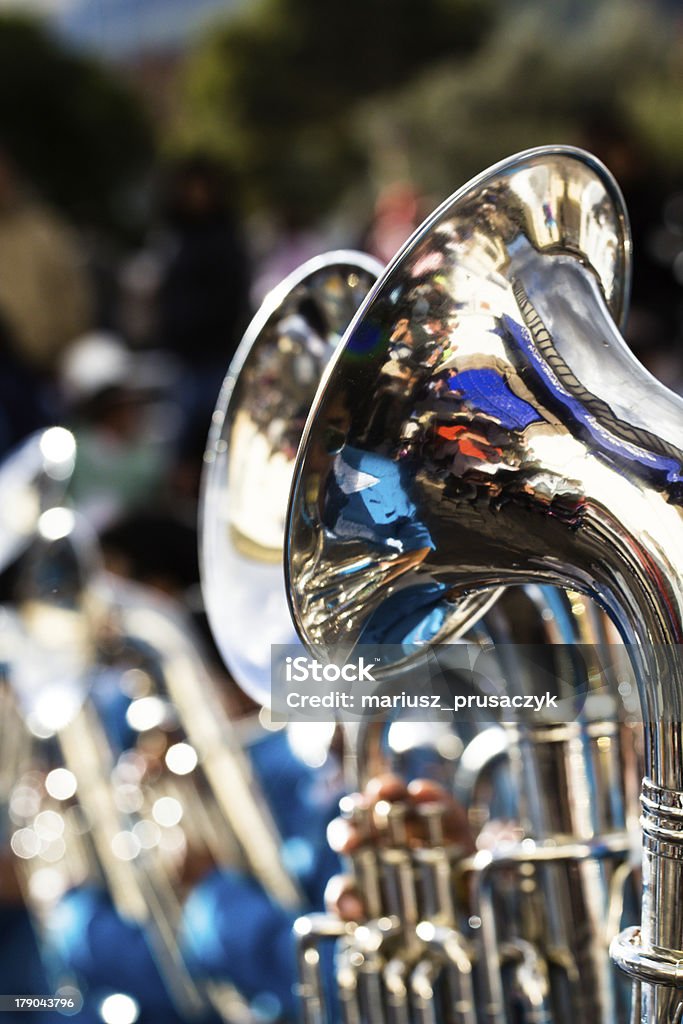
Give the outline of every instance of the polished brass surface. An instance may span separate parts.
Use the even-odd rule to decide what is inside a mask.
[[[587,599],[549,587],[512,588],[485,618],[482,641],[488,661],[479,661],[480,679],[516,693],[535,692],[551,678],[566,678],[570,659],[573,685],[582,696],[575,721],[519,712],[516,719],[494,728],[506,738],[505,748],[498,747],[485,720],[459,755],[456,791],[467,807],[471,830],[485,845],[476,855],[464,859],[458,843],[444,831],[444,806],[427,804],[420,813],[429,841],[423,846],[405,840],[405,816],[413,813],[409,805],[394,805],[373,816],[350,800],[342,801],[342,814],[350,816],[361,840],[350,861],[368,915],[356,927],[346,924],[338,946],[338,995],[343,1019],[361,1022],[393,1020],[398,1006],[404,1020],[454,1021],[458,1024],[571,1023],[577,1019],[612,1024],[628,1017],[628,986],[609,959],[608,942],[621,925],[626,897],[633,885],[631,858],[638,833],[627,831],[638,815],[633,794],[641,776],[632,750],[639,732],[624,696],[631,676],[625,664],[612,676],[624,648],[605,646],[609,628],[604,615]],[[314,969],[318,943],[335,936],[334,921],[314,917],[299,924],[305,1021],[330,1020]],[[376,765],[384,723],[373,722],[358,730],[356,754],[360,765],[387,771],[391,764]],[[491,800],[501,783],[509,794],[506,823],[491,822]],[[486,779],[495,763],[495,778]]]
[[[631,450],[618,406],[603,426],[598,419],[611,367],[623,379],[634,360],[617,338],[612,316],[621,316],[628,280],[629,238],[625,213],[615,183],[582,157],[544,151],[508,161],[457,193],[426,222],[386,271],[349,331],[308,421],[295,473],[288,558],[292,612],[307,644],[331,645],[340,637],[359,642],[394,618],[400,591],[410,587],[413,605],[427,596],[426,610],[440,627],[432,639],[445,637],[458,606],[452,590],[537,577],[562,584],[582,571],[570,560],[567,573],[559,555],[589,543],[585,572],[592,573],[591,556],[604,540],[586,493],[589,485],[610,486],[616,457]],[[580,421],[576,440],[562,421],[562,412]],[[595,394],[581,413],[578,408],[592,387]],[[634,398],[624,386],[618,403]],[[638,401],[636,419],[647,411]]]
[[[683,638],[682,401],[647,373],[618,334],[628,295],[630,239],[624,203],[611,174],[589,154],[565,147],[547,147],[518,155],[492,168],[456,193],[422,226],[390,265],[346,333],[307,424],[295,471],[286,562],[292,611],[302,640],[315,652],[364,641],[439,642],[457,626],[463,596],[490,587],[520,583],[550,583],[589,595],[611,615],[628,646],[637,677],[645,731],[643,906],[638,948],[632,934],[617,949],[617,959],[637,978],[635,1017],[653,1024],[678,1019],[683,1009],[667,968],[656,978],[657,950],[683,950],[683,797],[683,669],[678,646]]]
[[[284,593],[282,563],[286,511],[294,462],[301,433],[323,371],[346,328],[383,268],[375,259],[358,252],[336,251],[314,258],[297,269],[267,296],[243,338],[229,369],[217,405],[205,455],[201,519],[201,561],[204,598],[211,627],[226,664],[242,687],[261,704],[270,703],[270,645],[296,642]]]

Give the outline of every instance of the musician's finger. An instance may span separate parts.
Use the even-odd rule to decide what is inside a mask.
[[[408,785],[408,793],[410,798],[417,807],[424,806],[430,804],[437,805],[440,809],[439,819],[444,841],[462,846],[465,855],[475,852],[475,844],[468,820],[465,808],[451,796],[446,789],[434,781],[426,779],[415,779]],[[429,839],[423,831],[419,838]]]
[[[359,844],[361,840],[358,830],[350,821],[342,817],[337,817],[330,822],[327,827],[327,841],[333,851],[341,855],[345,855],[351,853]]]
[[[352,878],[345,875],[332,876],[327,885],[325,892],[325,906],[329,913],[335,914],[345,921],[354,921],[363,920],[365,913],[364,904]]]
[[[407,787],[405,782],[400,776],[390,773],[385,773],[373,777],[366,785],[364,792],[372,805],[381,801],[394,802],[400,800],[405,799],[407,795]]]

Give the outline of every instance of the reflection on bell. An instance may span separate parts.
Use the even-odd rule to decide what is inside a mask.
[[[560,391],[544,398],[544,386],[553,388],[539,368],[543,351],[530,340],[555,327],[558,346],[572,348],[574,372],[604,366],[594,360],[595,330],[606,340],[616,332],[610,314],[619,317],[625,301],[630,253],[626,217],[616,185],[591,162],[567,153],[544,151],[508,161],[457,193],[428,220],[390,267],[347,338],[311,418],[297,466],[290,543],[291,604],[302,635],[309,643],[330,644],[338,638],[400,640],[401,618],[406,620],[406,634],[415,629],[415,607],[421,604],[430,629],[420,642],[445,637],[458,607],[454,588],[482,582],[478,565],[489,565],[491,544],[512,549],[513,570],[523,571],[528,524],[510,536],[501,516],[514,510],[513,497],[526,506],[529,486],[539,489],[539,501],[572,525],[572,498],[561,468],[558,483],[535,480],[535,464],[548,444],[562,468],[575,450],[575,439],[560,427]],[[341,407],[347,424],[342,448],[326,447],[331,425],[338,426]],[[561,357],[560,351],[546,355],[550,375]],[[334,565],[357,566],[335,577]],[[495,570],[486,574],[487,582],[497,583]]]
[[[361,253],[338,251],[315,258],[301,266],[269,294],[248,329],[228,371],[214,416],[205,459],[201,524],[202,570],[204,597],[213,633],[228,667],[245,691],[261,704],[270,704],[270,645],[296,643],[285,598],[282,561],[286,511],[293,464],[304,423],[324,369],[339,340],[382,269],[377,261]]]

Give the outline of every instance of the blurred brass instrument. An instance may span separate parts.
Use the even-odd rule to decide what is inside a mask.
[[[683,673],[679,644],[683,636],[683,450],[680,446],[683,402],[641,368],[618,333],[627,308],[631,240],[621,192],[608,171],[590,155],[567,147],[546,147],[517,155],[480,175],[443,204],[395,257],[353,321],[318,394],[299,449],[290,508],[286,560],[291,608],[301,638],[315,657],[326,660],[362,642],[392,642],[401,672],[417,632],[420,646],[448,640],[462,625],[462,602],[493,587],[523,587],[547,642],[563,619],[565,640],[547,656],[560,673],[565,643],[590,643],[588,653],[570,672],[586,679],[584,710],[560,721],[520,720],[508,728],[510,757],[518,782],[521,836],[465,858],[446,841],[438,808],[428,810],[430,843],[417,849],[408,843],[404,807],[383,806],[384,822],[356,820],[363,841],[353,861],[369,919],[353,926],[330,918],[302,920],[298,925],[305,1020],[310,1024],[325,1018],[319,939],[337,936],[336,976],[341,1013],[347,1024],[444,1020],[461,1024],[585,1021],[680,1022],[683,1018]],[[623,927],[627,885],[638,881],[628,858],[639,750],[630,692],[632,671],[644,727],[642,813],[642,910],[640,927]],[[519,646],[521,597],[488,618]],[[538,668],[502,666],[504,686],[534,687]],[[633,980],[631,1011],[606,960],[609,939],[613,961]],[[360,764],[378,745],[367,728],[358,753]],[[598,639],[584,632],[591,617]]]
[[[27,483],[37,510],[23,522],[27,551],[16,612],[8,612],[4,657],[34,748],[18,773],[4,758],[8,778],[13,775],[13,839],[27,900],[48,934],[61,896],[74,886],[103,883],[120,917],[141,927],[171,997],[187,1020],[205,1011],[208,1002],[231,1024],[253,1021],[251,1007],[228,982],[195,978],[185,959],[181,938],[187,865],[240,867],[259,881],[271,900],[292,910],[302,903],[298,887],[283,866],[280,836],[198,645],[171,603],[101,572],[96,549],[76,514],[64,506],[64,492],[45,487],[46,467],[39,463]],[[271,294],[251,325],[226,379],[207,452],[207,489],[230,487],[231,521],[224,540],[235,541],[233,558],[240,562],[228,603],[209,601],[209,613],[220,617],[227,660],[247,690],[263,682],[248,614],[252,601],[274,631],[286,624],[287,636],[294,637],[281,578],[272,595],[273,553],[281,555],[292,459],[325,362],[382,268],[363,254],[332,253],[306,264]],[[127,704],[124,725],[133,738],[112,737],[98,694],[98,678]],[[225,476],[223,430],[231,426],[240,434],[239,490],[233,463]],[[253,505],[264,476],[285,481],[260,520]],[[223,524],[204,519],[204,551],[222,541]],[[224,515],[225,503],[209,506]],[[232,425],[237,399],[242,404]],[[8,560],[19,548],[10,544]]]
[[[267,708],[270,701],[271,645],[296,642],[285,593],[282,566],[286,513],[293,466],[303,426],[326,365],[354,315],[382,270],[380,263],[365,254],[340,249],[317,257],[297,268],[268,295],[247,330],[226,375],[214,416],[205,454],[200,521],[200,545],[203,597],[212,631],[229,670],[248,695]],[[189,703],[187,708],[188,722],[197,711]]]
[[[40,440],[40,448],[61,446],[69,457],[59,461],[65,472],[57,477],[63,486],[57,494],[48,462],[30,474],[22,473],[28,497],[32,498],[36,514],[25,518],[24,554],[14,608],[4,610],[2,638],[3,662],[31,743],[16,771],[9,797],[9,813],[15,828],[11,839],[25,896],[43,932],[49,931],[52,912],[68,889],[90,882],[106,887],[121,918],[141,925],[171,994],[187,1013],[196,1012],[203,1002],[182,962],[168,909],[178,903],[169,882],[161,895],[150,870],[135,859],[135,820],[120,798],[125,788],[131,797],[130,778],[123,787],[117,775],[116,756],[91,693],[95,679],[107,660],[112,671],[111,649],[123,676],[135,635],[121,632],[121,599],[116,601],[101,568],[97,543],[84,522],[62,501],[75,454],[75,439],[61,428],[51,428]],[[165,637],[167,651],[173,633]],[[163,656],[173,663],[172,652]],[[27,463],[25,457],[11,461]]]
[[[27,534],[14,608],[4,609],[0,633],[2,661],[10,686],[3,686],[3,700],[28,727],[17,732],[32,742],[2,745],[3,794],[14,829],[11,839],[26,900],[48,942],[60,900],[71,888],[94,884],[106,888],[121,919],[140,926],[171,998],[188,1020],[205,1011],[210,1002],[228,1022],[251,1022],[249,1007],[228,982],[198,981],[189,970],[180,941],[187,863],[243,868],[259,880],[268,894],[286,908],[299,906],[299,890],[281,863],[279,835],[234,727],[222,707],[216,683],[201,654],[199,644],[171,601],[103,573],[96,541],[78,515],[64,505],[34,500],[33,535]],[[113,737],[97,692],[104,687],[125,710],[125,726],[133,739]],[[48,494],[43,471],[19,474],[30,492]]]
[[[582,1019],[614,1021],[628,1019],[628,991],[608,955],[609,940],[619,928],[626,905],[638,903],[633,848],[637,825],[637,790],[642,773],[641,731],[634,708],[635,686],[623,647],[607,648],[609,627],[599,608],[581,596],[547,587],[510,588],[484,619],[485,653],[477,668],[503,693],[537,693],[549,678],[568,678],[585,699],[575,721],[526,713],[502,724],[502,745],[489,724],[478,722],[474,738],[460,746],[452,787],[466,807],[473,834],[483,833],[491,823],[491,807],[500,786],[509,787],[517,824],[473,856],[466,856],[445,826],[449,808],[437,802],[418,809],[428,842],[408,841],[412,808],[404,802],[380,805],[373,812],[343,799],[340,811],[353,822],[362,840],[351,856],[352,871],[369,917],[355,927],[333,916],[311,915],[297,921],[303,1013],[306,1024],[319,1024],[340,1014],[344,1021],[454,1021],[458,1023],[525,1021],[552,1023]],[[387,755],[386,723],[371,720],[361,723],[356,738],[360,781],[394,767]],[[338,1009],[325,1006],[321,973],[321,942],[337,938]]]
[[[302,264],[269,293],[246,332],[227,373],[214,415],[205,456],[200,519],[202,588],[207,614],[216,642],[231,673],[250,697],[267,707],[270,703],[271,645],[297,642],[285,595],[282,561],[286,516],[294,462],[303,428],[324,370],[345,331],[383,267],[366,254],[341,250],[320,255]]]
[[[0,572],[4,572],[17,556],[21,554],[34,536],[40,515],[55,504],[59,504],[74,467],[75,445],[73,435],[60,427],[34,434],[20,445],[0,464],[0,492],[4,496],[0,513]],[[0,802],[6,821],[11,793],[24,766],[30,746],[29,736],[21,724],[21,715],[15,694],[9,684],[9,662],[12,644],[9,639],[14,621],[10,610],[2,608],[0,612],[0,782]]]

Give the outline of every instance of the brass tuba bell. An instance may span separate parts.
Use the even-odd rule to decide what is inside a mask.
[[[566,147],[543,147],[504,160],[458,191],[429,218],[392,262],[351,324],[314,405],[299,452],[291,502],[287,560],[292,611],[302,640],[318,651],[369,638],[410,636],[422,619],[422,642],[438,643],[453,633],[464,598],[493,587],[530,583],[552,584],[588,595],[608,612],[629,649],[638,685],[645,731],[645,777],[642,790],[643,870],[642,923],[613,940],[613,957],[634,980],[634,1018],[653,1024],[681,1020],[683,943],[683,671],[679,645],[683,636],[683,402],[641,367],[620,336],[629,291],[630,237],[624,201],[610,173],[588,153]]]
[[[204,460],[200,521],[202,586],[207,613],[216,642],[228,667],[243,689],[260,704],[270,704],[271,645],[296,642],[285,596],[282,563],[286,513],[295,456],[303,428],[323,372],[350,321],[381,272],[382,264],[366,254],[341,250],[314,257],[295,270],[268,294],[245,334],[229,368],[214,413]]]

